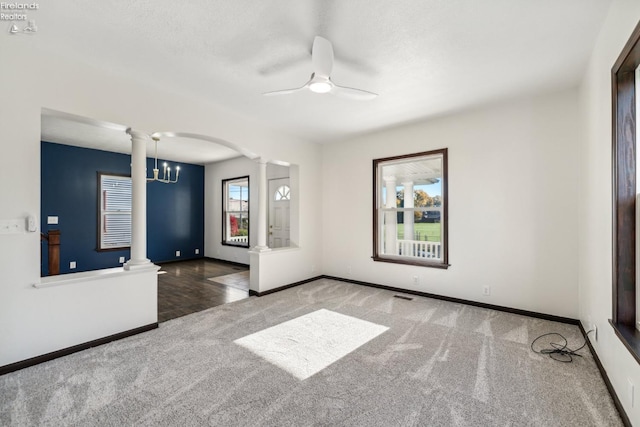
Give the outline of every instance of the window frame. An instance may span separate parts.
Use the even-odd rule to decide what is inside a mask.
[[[96,251],[100,252],[119,251],[131,248],[131,242],[127,245],[103,247],[103,222],[104,214],[112,211],[103,211],[103,204],[102,191],[103,193],[102,180],[103,176],[122,178],[126,178],[131,182],[131,176],[127,174],[104,172],[98,171],[97,175],[97,246]],[[132,205],[127,213],[131,218],[132,212]],[[120,211],[115,211],[111,213],[123,214]]]
[[[250,227],[251,223],[250,216],[250,175],[240,177],[225,179],[222,180],[222,233],[221,244],[225,246],[245,248],[250,248]],[[227,215],[236,213],[235,214],[247,215],[247,242],[233,243],[227,240]],[[228,192],[228,186],[234,182],[245,181],[247,182],[247,211],[229,211],[228,208],[229,201]]]
[[[377,159],[373,159],[373,249],[372,259],[375,261],[418,266],[445,269],[449,268],[448,245],[448,148],[443,148],[429,151],[396,156]],[[441,225],[441,259],[437,261],[432,261],[427,258],[423,260],[412,257],[404,257],[401,255],[384,255],[379,252],[379,246],[382,241],[382,236],[377,235],[380,229],[379,224],[379,211],[384,208],[378,205],[382,202],[381,197],[382,191],[380,187],[381,183],[379,173],[379,169],[384,163],[401,161],[413,158],[422,158],[430,156],[442,156],[441,194],[442,200],[440,221]],[[397,208],[397,212],[416,211],[422,208]]]
[[[640,65],[640,24],[639,22],[612,68],[612,230],[612,318],[610,322],[616,334],[633,356],[640,364],[640,332],[637,327],[636,295],[637,291],[636,262],[636,213],[637,163],[636,124],[637,120],[636,101],[637,95],[636,70]]]

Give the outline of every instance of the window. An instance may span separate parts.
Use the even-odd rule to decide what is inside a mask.
[[[274,198],[275,201],[283,201],[290,200],[290,190],[289,186],[285,185],[283,186],[278,187],[275,193]]]
[[[613,268],[612,283],[613,297],[612,318],[611,322],[617,335],[635,358],[640,363],[640,334],[637,323],[638,319],[636,294],[638,280],[636,276],[638,260],[636,258],[637,250],[636,243],[638,227],[636,222],[637,200],[637,153],[636,136],[638,85],[636,76],[640,61],[640,25],[639,23],[612,69],[612,98],[613,102],[612,119],[613,136],[612,147],[613,215],[612,246]]]
[[[102,173],[98,173],[99,189],[99,204],[100,208],[99,217],[99,230],[98,235],[99,243],[98,250],[120,249],[130,247],[131,243],[131,217],[132,189],[131,178],[127,176],[113,175]]]
[[[442,268],[448,268],[447,227],[447,149],[373,160],[374,188],[373,260]]]
[[[223,240],[221,244],[245,247],[249,247],[249,176],[241,177],[222,181],[223,191]]]

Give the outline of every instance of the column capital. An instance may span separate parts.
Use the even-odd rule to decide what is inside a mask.
[[[396,176],[383,176],[383,181],[384,179],[385,183],[391,183],[391,182],[395,183],[396,181]]]
[[[262,164],[266,165],[268,162],[268,160],[260,157],[253,160],[255,161],[255,162],[262,165]]]
[[[400,183],[405,187],[409,187],[410,185],[411,187],[415,184],[414,183],[413,181],[408,181]]]
[[[148,134],[141,131],[134,130],[131,128],[127,128],[126,133],[130,135],[132,139],[132,141],[136,139],[148,141],[149,140],[151,140],[151,136]]]

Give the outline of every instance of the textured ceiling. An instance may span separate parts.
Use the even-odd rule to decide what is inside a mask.
[[[64,0],[42,4],[37,13],[39,45],[48,50],[74,56],[103,69],[217,104],[270,127],[311,141],[328,142],[387,127],[440,115],[500,99],[541,91],[577,86],[611,0],[295,0],[194,0],[179,2],[165,0],[101,1]],[[380,95],[373,101],[356,101],[307,92],[275,97],[263,97],[262,92],[302,86],[311,74],[311,47],[316,34],[331,40],[336,55],[332,78],[337,84],[370,90]]]

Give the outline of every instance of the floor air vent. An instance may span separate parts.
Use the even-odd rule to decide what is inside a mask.
[[[394,295],[394,298],[397,298],[405,300],[411,301],[414,299],[411,297],[400,295]]]

